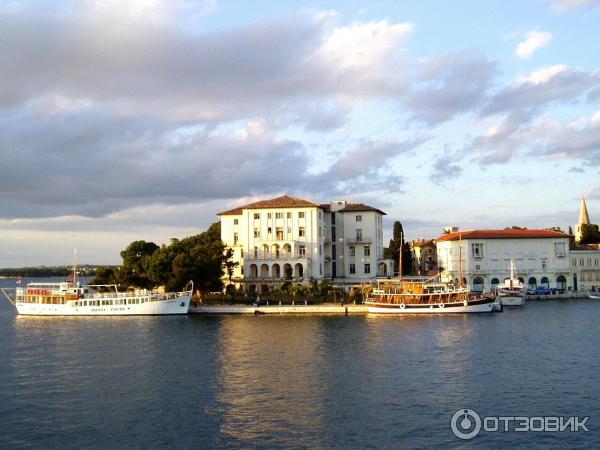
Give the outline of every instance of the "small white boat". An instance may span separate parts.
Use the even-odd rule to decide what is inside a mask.
[[[524,306],[526,289],[524,284],[516,276],[516,266],[511,259],[510,268],[510,278],[505,279],[503,283],[499,284],[497,288],[498,295],[498,299],[502,304],[504,306]]]
[[[588,297],[591,299],[600,299],[600,295],[596,295],[590,294]]]

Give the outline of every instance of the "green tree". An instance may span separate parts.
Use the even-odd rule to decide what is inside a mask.
[[[403,274],[409,274],[412,266],[412,253],[409,244],[405,242],[403,226],[400,221],[395,221],[393,227],[393,238],[390,240],[388,248],[384,250],[384,257],[388,259],[393,259],[395,267],[399,272],[400,268],[400,258],[402,255],[402,270]]]
[[[600,235],[599,226],[594,224],[581,224],[581,238],[578,244],[583,244],[600,243]]]

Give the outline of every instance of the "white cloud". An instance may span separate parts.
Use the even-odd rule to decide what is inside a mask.
[[[565,13],[577,9],[584,7],[593,6],[600,7],[600,0],[549,0],[553,10],[558,13]]]
[[[518,84],[523,84],[528,83],[537,85],[546,83],[558,74],[564,72],[569,69],[567,65],[555,65],[553,66],[541,68],[532,72],[526,76],[520,76],[516,79]]]
[[[551,42],[552,38],[551,33],[543,31],[530,31],[526,33],[526,39],[519,43],[515,52],[516,56],[521,59],[528,59],[532,57],[535,51],[547,45]]]
[[[392,58],[397,57],[401,49],[400,45],[405,42],[414,29],[414,25],[410,23],[400,23],[390,24],[387,19],[376,22],[354,22],[350,25],[335,28],[328,33],[324,40],[319,52],[323,61],[337,69],[360,68],[371,68],[382,67]]]

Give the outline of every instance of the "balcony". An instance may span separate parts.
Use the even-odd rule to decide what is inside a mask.
[[[347,245],[354,245],[371,244],[372,242],[372,238],[367,236],[363,236],[360,238],[346,238],[345,240]]]
[[[251,253],[244,257],[244,264],[250,264],[254,262],[277,261],[305,261],[309,258],[305,255],[300,255],[296,252],[288,253],[280,252],[279,255],[272,253],[267,253],[259,252],[255,255]]]

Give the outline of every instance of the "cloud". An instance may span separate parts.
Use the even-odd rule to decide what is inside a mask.
[[[554,102],[567,102],[575,99],[592,89],[600,86],[600,72],[596,71],[590,72],[584,70],[563,65],[557,65],[538,69],[528,75],[518,77],[516,83],[502,88],[489,98],[482,111],[482,116],[504,113],[519,114],[524,118],[531,118],[545,106]]]
[[[548,0],[554,12],[559,13],[566,13],[577,9],[593,7],[600,7],[600,0]]]
[[[537,50],[547,45],[551,42],[552,38],[551,33],[543,31],[530,31],[525,34],[526,39],[520,42],[517,46],[515,53],[516,56],[521,59],[530,59]]]
[[[471,51],[467,51],[459,53],[421,60],[413,89],[402,102],[412,113],[412,119],[431,125],[435,125],[450,120],[460,114],[478,109],[485,97],[487,89],[489,88],[496,73],[496,64],[477,52]]]
[[[430,175],[431,181],[438,185],[445,185],[446,182],[457,178],[462,174],[463,169],[460,163],[462,156],[460,152],[451,152],[446,148],[442,154],[437,155],[434,157],[433,170]]]
[[[303,153],[301,144],[274,136],[259,123],[249,122],[242,128],[229,132],[204,128],[171,127],[154,119],[119,118],[100,112],[56,115],[50,119],[37,116],[8,117],[0,121],[1,128],[7,131],[0,136],[0,146],[3,150],[3,163],[0,175],[0,201],[3,205],[2,217],[47,217],[76,214],[97,217],[136,205],[158,203],[182,203],[240,196],[267,189],[293,189],[301,183],[301,177],[290,177],[289,171],[292,166],[297,174],[305,173],[309,158]]]
[[[129,3],[99,1],[88,3],[74,3],[68,14],[42,14],[33,7],[14,10],[0,10],[0,50],[3,56],[0,66],[0,109],[13,110],[35,102],[43,102],[49,110],[65,110],[73,105],[90,104],[101,106],[121,116],[154,115],[166,120],[216,122],[248,119],[258,116],[282,116],[303,123],[303,110],[337,103],[337,109],[358,100],[400,95],[406,89],[402,66],[404,47],[415,26],[409,23],[391,23],[386,20],[337,25],[335,21],[304,14],[267,19],[246,25],[202,33],[185,27],[174,19],[193,8],[189,2],[148,1]],[[337,127],[339,120],[320,122]],[[40,35],[53,37],[40,41]]]

